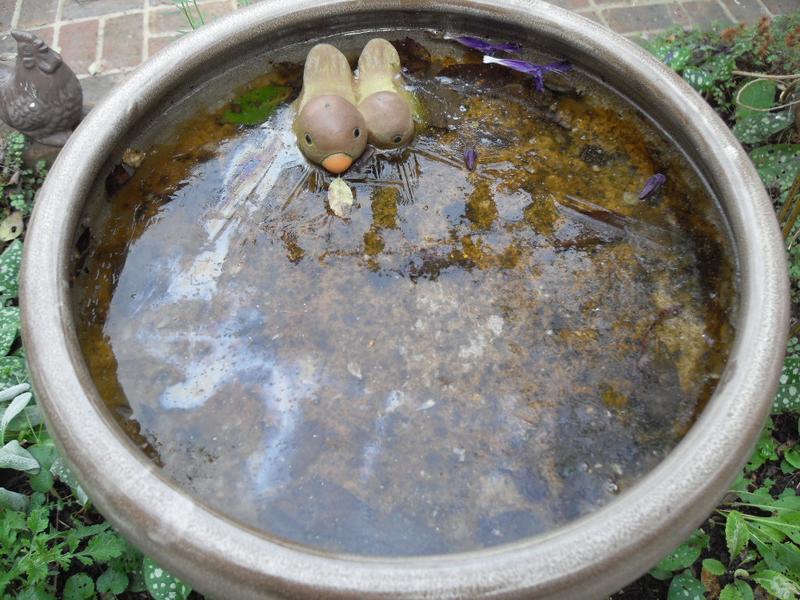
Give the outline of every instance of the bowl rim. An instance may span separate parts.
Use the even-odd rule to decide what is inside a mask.
[[[105,517],[139,548],[198,589],[219,597],[254,598],[266,596],[392,598],[532,597],[591,598],[615,590],[642,573],[681,541],[712,510],[747,459],[769,411],[779,378],[788,329],[788,277],[783,243],[769,199],[748,156],[719,117],[683,80],[633,43],[591,21],[538,0],[301,0],[291,3],[269,0],[235,12],[182,38],[140,66],[87,116],[60,154],[38,196],[24,248],[21,282],[22,331],[32,380],[51,434],[79,481]],[[68,275],[75,233],[86,198],[111,152],[144,114],[159,104],[174,86],[201,72],[206,59],[232,52],[238,42],[258,39],[313,19],[378,11],[443,12],[519,26],[573,48],[576,56],[599,56],[602,63],[595,71],[626,79],[659,111],[666,111],[675,129],[696,154],[728,217],[739,263],[740,304],[735,337],[728,363],[715,393],[686,436],[659,465],[611,503],[558,529],[522,541],[477,551],[434,556],[379,558],[327,553],[266,537],[209,509],[172,484],[126,436],[103,406],[88,372],[76,337]]]

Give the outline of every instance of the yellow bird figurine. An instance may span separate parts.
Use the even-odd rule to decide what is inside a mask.
[[[369,142],[378,148],[385,149],[401,147],[409,143],[414,135],[414,122],[412,114],[412,100],[403,85],[399,54],[392,44],[384,39],[376,38],[369,41],[362,51],[358,63],[358,75],[356,86],[357,105],[366,122],[369,133]]]
[[[368,140],[366,120],[356,107],[353,77],[347,58],[337,49],[329,44],[318,44],[311,49],[305,63],[302,89],[297,102],[297,115],[293,126],[300,149],[309,160],[324,167],[329,172],[339,174],[345,172],[364,151]]]

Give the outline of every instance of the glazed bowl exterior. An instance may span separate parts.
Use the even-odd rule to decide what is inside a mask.
[[[38,197],[26,243],[21,280],[24,339],[33,383],[50,431],[65,458],[101,513],[141,550],[200,591],[217,598],[600,598],[636,578],[682,541],[713,509],[745,462],[768,414],[780,373],[788,324],[788,282],[784,248],[771,204],[748,157],[721,120],[692,88],[637,46],[597,24],[537,0],[304,0],[262,2],[205,26],[164,49],[135,71],[89,114],[62,151]],[[132,443],[107,410],[91,378],[77,340],[70,288],[70,271],[80,219],[94,187],[141,124],[167,112],[178,93],[204,81],[206,74],[236,64],[260,49],[312,40],[322,35],[398,27],[428,27],[521,41],[571,63],[614,89],[643,110],[689,157],[714,193],[729,226],[738,263],[738,313],[735,318],[735,339],[727,366],[712,398],[682,441],[655,469],[610,503],[591,514],[552,531],[516,543],[468,553],[389,559],[327,553],[274,539],[223,516],[182,491]]]

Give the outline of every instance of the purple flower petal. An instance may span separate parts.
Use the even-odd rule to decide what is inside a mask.
[[[523,60],[515,59],[508,59],[498,58],[491,56],[483,56],[483,62],[489,64],[498,64],[514,70],[528,74],[535,74],[541,72],[542,66],[533,64]]]
[[[498,64],[514,70],[528,74],[534,77],[536,90],[540,92],[544,91],[544,74],[548,72],[553,72],[563,74],[571,70],[573,66],[566,61],[559,61],[543,65],[539,65],[516,59],[506,59],[489,56],[484,56],[483,62],[489,64]]]
[[[469,36],[451,36],[445,35],[443,39],[455,41],[465,46],[483,53],[487,53],[499,51],[511,53],[518,53],[521,49],[521,45],[516,43],[502,43],[496,44],[480,38]]]
[[[639,195],[639,199],[643,200],[655,193],[667,180],[666,176],[660,173],[656,173],[647,180]]]
[[[464,153],[464,161],[466,166],[469,171],[474,171],[476,166],[478,157],[477,152],[474,148],[468,148]]]
[[[560,74],[564,74],[571,71],[573,67],[568,61],[559,61],[551,63],[542,66],[545,72],[552,72]]]

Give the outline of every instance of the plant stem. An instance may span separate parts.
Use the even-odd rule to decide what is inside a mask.
[[[796,79],[800,78],[800,74],[784,75],[771,75],[762,73],[734,70],[730,72],[735,75],[746,77],[752,77],[764,79],[781,80],[787,80]]]
[[[204,25],[205,21],[202,12],[199,7],[197,3],[197,0],[193,0],[193,3],[199,19],[200,19],[200,25]]]

